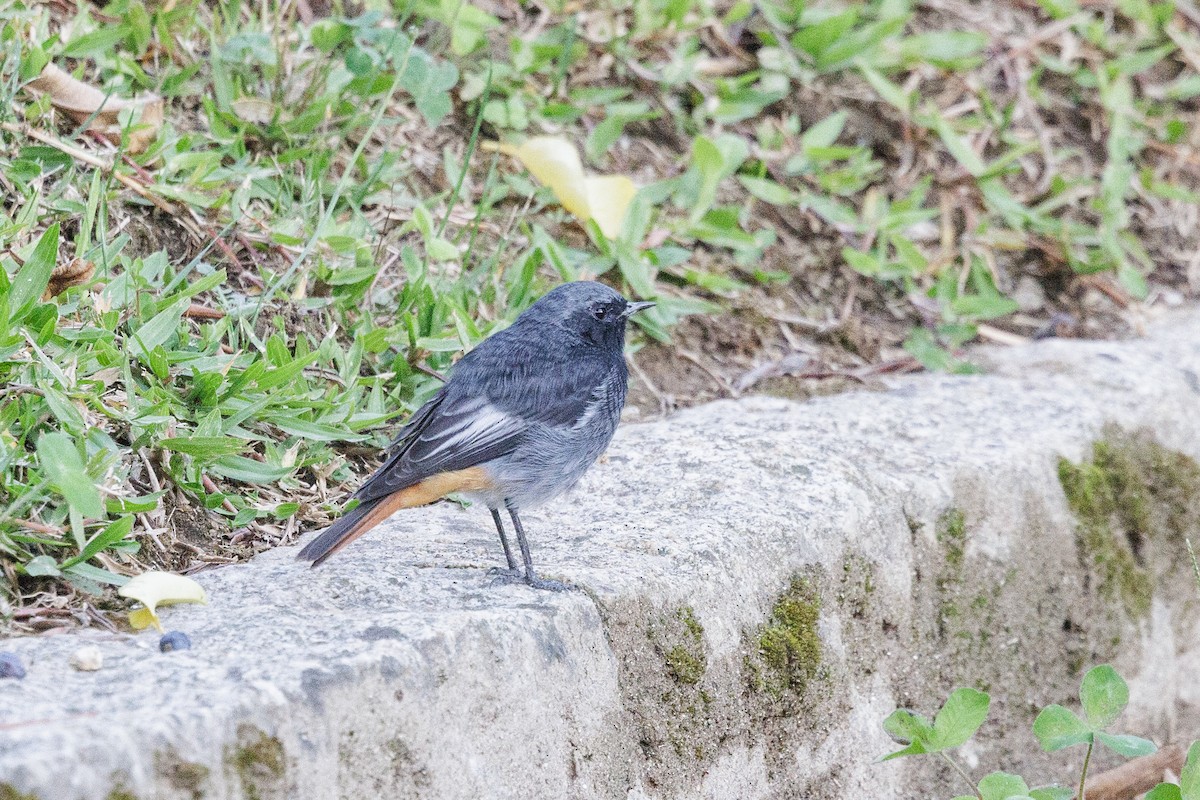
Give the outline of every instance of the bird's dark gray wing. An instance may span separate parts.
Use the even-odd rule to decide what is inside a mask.
[[[434,475],[469,468],[511,452],[517,445],[529,424],[521,419],[496,408],[483,397],[456,399],[447,392],[448,386],[418,411],[390,446],[388,459],[353,496],[364,501],[389,495]]]
[[[627,381],[627,373],[623,355],[606,353],[594,347],[575,347],[564,345],[558,340],[539,331],[527,331],[519,323],[485,340],[455,366],[455,381],[462,379],[465,385],[479,386],[496,408],[534,424],[571,428],[582,418],[599,393],[608,393],[605,387],[613,387],[623,403]]]

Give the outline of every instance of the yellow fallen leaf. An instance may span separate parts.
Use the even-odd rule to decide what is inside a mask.
[[[80,122],[89,122],[89,129],[108,135],[119,136],[124,126],[120,118],[121,113],[129,109],[135,109],[137,123],[129,132],[127,143],[129,153],[141,153],[156,138],[163,125],[164,114],[162,98],[150,93],[135,99],[120,98],[76,79],[54,64],[47,64],[38,77],[29,83],[30,88],[48,95],[52,105],[66,112]]]
[[[158,606],[182,603],[207,603],[207,597],[203,588],[195,580],[177,574],[158,571],[149,571],[136,576],[118,590],[119,595],[142,603],[143,607],[135,609],[130,613],[130,625],[139,630],[152,625],[162,633],[163,629],[155,611]]]
[[[588,177],[585,182],[591,215],[604,235],[610,239],[615,239],[620,233],[631,202],[637,192],[637,188],[631,179],[623,175]]]
[[[576,147],[564,138],[553,136],[537,136],[529,139],[520,145],[489,143],[489,147],[514,157],[541,183],[549,187],[564,208],[583,222],[594,219],[606,237],[615,238],[619,234],[630,203],[637,190],[634,182],[624,175],[586,176]]]
[[[582,163],[575,146],[560,137],[541,136],[530,139],[509,151],[516,156],[537,180],[550,188],[563,206],[571,213],[583,220],[591,218]]]

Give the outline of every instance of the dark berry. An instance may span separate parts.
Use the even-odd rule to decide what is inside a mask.
[[[159,647],[162,652],[170,652],[183,650],[187,650],[191,648],[191,642],[187,634],[181,631],[171,631],[164,634],[160,639]]]
[[[20,658],[17,654],[9,652],[0,652],[0,678],[8,678],[23,679],[26,675],[26,670]]]

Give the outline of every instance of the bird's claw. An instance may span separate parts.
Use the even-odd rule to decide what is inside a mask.
[[[573,590],[574,586],[565,582],[535,577],[531,580],[526,581],[532,588],[554,592],[565,592]]]
[[[569,591],[575,588],[570,584],[559,581],[541,578],[535,575],[529,576],[518,570],[508,570],[494,567],[488,574],[494,578],[495,583],[507,585],[512,584],[524,584],[536,589],[554,592],[562,592]]]

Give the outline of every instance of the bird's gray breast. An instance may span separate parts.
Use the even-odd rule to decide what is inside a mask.
[[[510,454],[490,462],[486,466],[503,498],[522,508],[539,505],[574,487],[609,445],[617,427],[626,392],[626,377],[621,369],[616,371],[593,392],[581,415],[569,425],[533,424],[522,438],[521,444]]]

